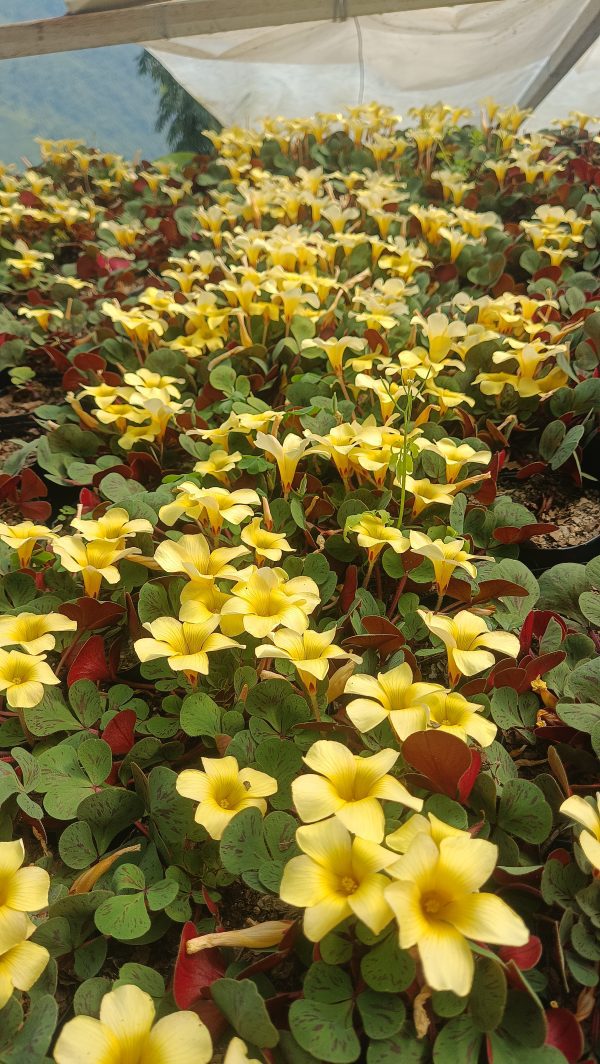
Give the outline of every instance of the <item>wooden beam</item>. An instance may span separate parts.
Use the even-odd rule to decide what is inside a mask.
[[[600,0],[590,0],[585,8],[574,21],[565,35],[558,43],[556,48],[546,61],[541,69],[521,95],[517,104],[522,107],[535,109],[546,97],[593,44],[600,34]]]
[[[331,0],[261,0],[155,0],[138,6],[75,14],[16,24],[0,25],[0,59],[6,59],[123,44],[150,42],[197,35],[333,19],[342,12],[346,17],[428,9],[483,2],[487,0],[347,0],[340,2]]]

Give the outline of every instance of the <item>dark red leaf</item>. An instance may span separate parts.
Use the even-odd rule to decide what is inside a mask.
[[[137,718],[134,710],[129,710],[125,709],[120,711],[111,719],[102,733],[102,737],[109,745],[114,755],[123,754],[127,754],[134,744],[134,738],[135,726]]]
[[[494,529],[493,536],[497,541],[505,545],[512,544],[518,544],[539,535],[552,532],[557,530],[558,526],[550,523],[533,523],[518,527],[508,526],[500,528]]]
[[[402,747],[403,758],[428,782],[428,787],[436,793],[443,793],[464,803],[470,793],[481,766],[481,758],[479,754],[453,735],[440,731],[417,732],[406,739]]]
[[[547,469],[547,464],[542,461],[534,461],[523,467],[517,472],[516,476],[518,480],[526,479],[539,473],[543,473]]]
[[[524,946],[518,947],[513,947],[505,946],[500,948],[499,953],[500,958],[506,963],[511,959],[521,971],[526,971],[535,967],[538,963],[542,954],[542,944],[540,939],[534,935],[530,935],[529,941]]]
[[[570,1064],[577,1064],[583,1052],[584,1046],[584,1039],[582,1029],[576,1018],[567,1008],[551,1008],[546,1011],[547,1029],[546,1044],[557,1048],[564,1056]]]
[[[178,1007],[185,1010],[196,1004],[206,993],[211,984],[225,975],[226,966],[218,949],[213,948],[188,956],[186,952],[186,943],[199,935],[193,922],[187,922],[183,928],[173,976],[173,996]]]
[[[527,686],[530,686],[534,680],[550,671],[565,660],[566,655],[564,651],[556,651],[554,652],[545,654],[538,657],[534,657],[527,665],[525,669]]]
[[[70,686],[79,679],[89,679],[95,682],[110,680],[113,676],[106,659],[104,640],[100,635],[93,635],[86,641],[77,654],[69,670],[66,683]]]
[[[527,597],[528,591],[520,585],[506,580],[498,579],[494,580],[482,581],[475,597],[472,601],[472,604],[478,604],[502,597]]]
[[[108,601],[101,601],[87,597],[82,597],[74,602],[66,603],[59,607],[59,611],[71,619],[76,621],[80,632],[105,628],[119,620],[125,614],[125,608],[119,604]]]

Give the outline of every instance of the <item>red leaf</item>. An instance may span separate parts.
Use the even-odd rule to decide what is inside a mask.
[[[547,467],[547,463],[540,461],[534,461],[523,467],[517,472],[516,476],[518,480],[527,479],[531,476],[536,475],[545,471]]]
[[[340,598],[340,607],[344,615],[347,612],[354,600],[357,588],[357,583],[358,571],[356,565],[351,564],[347,566],[344,582]]]
[[[187,1009],[198,1003],[212,983],[224,976],[226,966],[217,947],[188,956],[186,952],[186,943],[199,935],[193,922],[187,922],[183,928],[173,976],[173,996],[179,1009]]]
[[[79,502],[82,508],[82,512],[84,515],[91,511],[101,503],[101,499],[89,489],[84,487],[80,490]]]
[[[500,579],[492,580],[482,581],[475,597],[470,604],[478,604],[502,597],[526,597],[528,593],[526,589],[519,585],[512,582]]]
[[[100,601],[87,597],[82,597],[75,601],[61,605],[59,611],[71,619],[76,621],[80,632],[104,628],[120,619],[125,612],[124,606],[108,601]]]
[[[405,740],[402,750],[404,759],[427,781],[428,787],[436,793],[443,793],[454,799],[465,802],[472,789],[481,766],[481,756],[455,736],[441,731],[416,732]]]
[[[493,530],[493,537],[499,542],[506,545],[511,544],[518,544],[539,535],[552,532],[557,530],[558,526],[550,523],[532,523],[519,527],[507,526]]]
[[[525,619],[520,635],[520,644],[523,651],[530,649],[533,637],[537,637],[539,639],[544,635],[549,624],[552,619],[556,620],[561,626],[563,637],[567,634],[567,626],[563,618],[552,611],[540,610],[532,610]]]
[[[547,1029],[546,1044],[554,1047],[560,1050],[570,1064],[577,1064],[584,1050],[584,1039],[581,1027],[574,1015],[568,1010],[564,1008],[551,1008],[546,1011]]]
[[[404,646],[405,638],[398,628],[386,618],[376,615],[362,618],[362,622],[368,634],[364,635],[354,635],[344,640],[342,645],[352,647],[358,650],[375,649],[383,656],[388,656]]]
[[[77,654],[68,672],[67,681],[69,686],[80,679],[89,679],[95,682],[109,680],[113,678],[106,659],[104,641],[100,635],[93,635],[86,641]]]
[[[134,744],[134,738],[135,726],[137,718],[134,710],[129,710],[125,709],[120,711],[111,719],[102,733],[102,737],[109,745],[114,755],[123,754],[127,754]]]
[[[527,665],[525,669],[527,686],[534,680],[550,671],[562,662],[566,656],[565,652],[561,651],[557,651],[549,653],[533,658]]]
[[[542,944],[540,939],[534,935],[530,935],[529,941],[524,946],[518,947],[503,946],[499,951],[499,955],[502,961],[506,963],[511,959],[521,971],[526,971],[535,967],[541,958],[542,952]]]

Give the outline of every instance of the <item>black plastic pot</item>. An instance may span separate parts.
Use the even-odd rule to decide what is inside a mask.
[[[0,416],[0,439],[9,439],[13,437],[20,437],[31,430],[35,424],[33,417],[29,414],[21,413],[17,413],[13,415],[4,415]]]
[[[531,543],[523,543],[519,549],[519,559],[534,573],[541,573],[561,563],[572,563],[585,564],[600,555],[600,534],[583,543],[569,547],[539,547]]]

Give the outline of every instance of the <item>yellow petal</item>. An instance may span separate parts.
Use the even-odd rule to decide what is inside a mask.
[[[176,790],[182,796],[199,802],[204,800],[211,792],[212,788],[206,773],[195,769],[185,769],[177,776],[176,785]]]
[[[14,840],[16,841],[0,842],[0,879],[3,880],[13,875],[21,866],[24,860],[25,852],[22,840]]]
[[[418,950],[427,984],[434,990],[450,990],[459,996],[466,996],[471,989],[474,971],[473,955],[465,938],[448,925],[439,922],[430,926],[427,933],[418,941]]]
[[[100,1021],[110,1029],[118,1040],[123,1058],[139,1059],[141,1049],[150,1030],[155,1016],[155,1008],[151,997],[137,986],[128,984],[118,987],[103,997],[100,1007]]]
[[[528,929],[520,917],[501,899],[495,895],[487,893],[473,893],[446,906],[444,910],[444,918],[466,937],[493,944],[516,946],[524,945],[529,939]]]
[[[246,788],[249,796],[258,798],[265,797],[275,794],[278,789],[278,784],[276,779],[266,773],[250,768],[243,768],[239,773],[239,780]]]
[[[312,823],[327,818],[342,808],[345,804],[333,784],[328,779],[312,774],[307,774],[299,777],[292,782],[292,797],[298,815],[303,822]]]
[[[351,915],[351,909],[346,896],[336,894],[328,897],[316,905],[306,910],[304,917],[304,933],[309,940],[315,942],[319,941],[335,927]]]
[[[382,808],[376,798],[369,797],[360,800],[346,803],[339,810],[336,815],[341,822],[348,830],[362,839],[378,843],[382,841],[384,834],[385,820]]]
[[[49,961],[50,957],[48,950],[40,945],[27,941],[23,941],[9,950],[0,957],[0,970],[3,976],[7,976],[17,989],[27,991],[32,987],[45,969]]]
[[[439,881],[456,897],[479,889],[491,875],[496,865],[498,854],[497,847],[486,840],[467,837],[449,837],[441,840],[439,851],[440,855],[438,870]]]
[[[18,870],[6,886],[5,904],[22,912],[36,912],[47,907],[50,878],[46,870],[32,865]]]
[[[316,905],[328,897],[335,889],[337,882],[336,877],[307,856],[298,856],[290,860],[285,867],[279,893],[282,900],[292,905],[303,907],[307,907]]]
[[[354,914],[375,934],[379,934],[393,917],[393,913],[385,897],[384,890],[389,882],[386,877],[377,872],[364,878],[355,892],[348,897],[348,902]]]
[[[400,947],[404,949],[413,947],[428,932],[428,924],[423,915],[421,904],[421,893],[419,889],[414,883],[402,881],[396,881],[387,885],[384,892],[386,900],[394,914],[399,926],[399,939]]]
[[[4,904],[0,906],[0,953],[10,949],[18,944],[27,938],[30,922],[25,913],[11,908]]]
[[[600,842],[597,838],[593,836],[587,831],[583,831],[579,838],[579,843],[585,855],[595,869],[600,870]]]
[[[113,1033],[98,1020],[92,1017],[79,1015],[65,1024],[60,1034],[54,1050],[54,1059],[57,1064],[112,1064],[120,1058],[119,1044]]]
[[[574,820],[585,828],[594,835],[598,835],[600,831],[600,817],[594,807],[583,798],[579,796],[571,796],[564,801],[560,807],[560,812]]]
[[[139,1060],[139,1064],[209,1064],[212,1058],[212,1042],[210,1034],[206,1026],[195,1013],[187,1011],[173,1013],[160,1019],[152,1029]]]
[[[296,831],[296,840],[301,849],[318,864],[328,869],[334,870],[338,875],[345,875],[351,864],[351,840],[349,832],[335,818],[317,824],[301,827]]]
[[[354,782],[355,774],[355,759],[350,751],[339,742],[325,740],[319,740],[313,744],[304,758],[305,763],[313,771],[321,774],[333,782],[338,792],[351,790]]]

